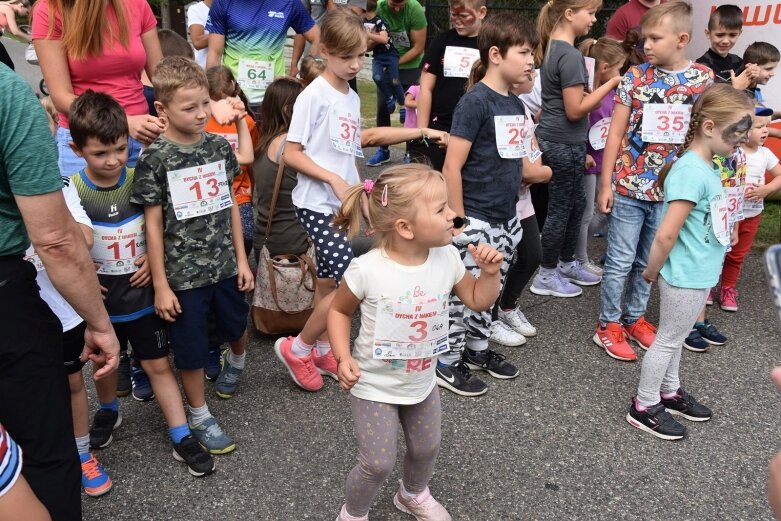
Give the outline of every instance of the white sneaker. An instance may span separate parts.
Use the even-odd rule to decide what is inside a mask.
[[[520,346],[526,343],[526,338],[512,329],[501,320],[493,321],[490,327],[490,331],[489,340],[497,344],[508,347],[515,347]]]
[[[590,260],[585,260],[587,261],[582,261],[582,267],[595,275],[601,277],[603,274],[603,268],[598,265]]]
[[[537,330],[527,319],[521,310],[517,308],[515,308],[509,311],[505,311],[500,308],[498,311],[498,318],[513,330],[521,335],[525,337],[532,337],[537,335]]]

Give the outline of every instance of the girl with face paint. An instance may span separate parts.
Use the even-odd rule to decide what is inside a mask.
[[[659,179],[664,188],[665,197],[662,220],[652,245],[647,266],[642,275],[648,283],[658,283],[660,292],[660,321],[656,339],[644,356],[637,396],[632,401],[625,419],[633,426],[666,441],[684,438],[687,431],[672,415],[699,422],[710,420],[712,412],[681,387],[679,373],[682,345],[704,305],[710,289],[717,283],[726,251],[731,242],[727,197],[722,187],[720,171],[714,162],[714,156],[730,157],[747,141],[754,111],[753,105],[746,95],[727,84],[717,84],[707,89],[694,105],[685,141],[678,154],[679,160],[662,170]]]

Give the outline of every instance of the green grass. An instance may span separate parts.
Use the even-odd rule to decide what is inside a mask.
[[[761,223],[754,242],[753,247],[757,249],[764,249],[771,245],[781,242],[780,232],[781,216],[781,201],[766,201]]]

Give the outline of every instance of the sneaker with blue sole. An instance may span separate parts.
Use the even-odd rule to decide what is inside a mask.
[[[205,376],[208,381],[215,381],[218,377],[222,369],[222,353],[219,346],[217,347],[210,347],[209,350],[207,362],[205,369]]]
[[[390,154],[389,150],[382,148],[378,148],[373,156],[368,160],[367,159],[366,165],[370,167],[375,167],[390,161]]]
[[[215,391],[218,397],[225,399],[230,399],[235,393],[243,370],[235,367],[229,363],[228,358],[229,349],[226,349],[222,357],[222,369],[215,383]]]
[[[193,435],[204,449],[211,454],[225,454],[233,451],[236,447],[234,440],[225,433],[219,425],[214,417],[210,417],[200,423],[196,424],[189,423],[190,429]]]
[[[132,396],[136,401],[147,402],[155,399],[155,395],[148,376],[141,367],[137,367],[133,366],[131,374],[132,388]]]

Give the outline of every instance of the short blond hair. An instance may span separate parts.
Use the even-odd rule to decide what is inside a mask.
[[[691,37],[693,30],[693,7],[688,1],[680,0],[672,0],[670,1],[653,7],[646,12],[641,19],[640,26],[642,29],[660,26],[671,27],[676,33],[688,33]]]
[[[156,68],[152,79],[156,100],[164,105],[170,102],[178,89],[203,87],[208,92],[210,87],[204,70],[191,59],[179,56],[169,56],[160,61]]]
[[[486,5],[486,0],[448,0],[449,8],[451,9],[458,8],[462,8],[478,10]]]
[[[367,34],[361,18],[350,10],[346,9],[335,9],[327,12],[323,19],[320,29],[320,44],[328,53],[336,55],[352,53],[367,44]]]

